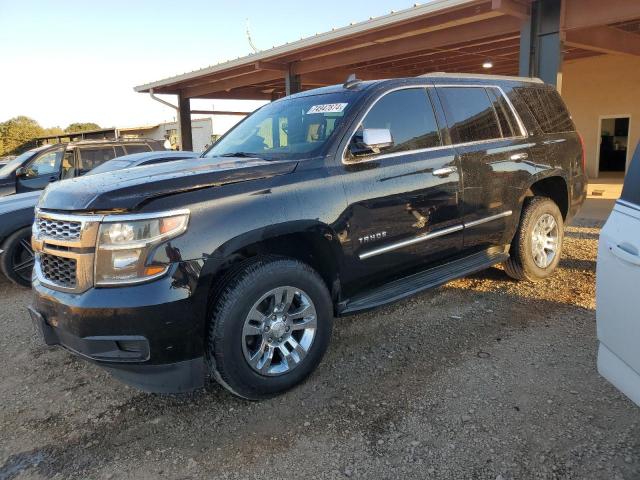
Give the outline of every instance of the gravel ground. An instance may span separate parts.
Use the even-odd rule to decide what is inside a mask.
[[[258,403],[239,401],[214,384],[194,394],[179,396],[154,396],[123,386],[98,368],[59,350],[42,347],[36,339],[25,311],[30,294],[1,280],[0,345],[0,480],[19,478],[315,478],[381,478],[494,479],[565,478],[640,479],[640,410],[602,379],[595,370],[596,355],[594,281],[598,228],[584,226],[568,228],[565,255],[560,271],[544,284],[512,283],[498,267],[377,311],[336,321],[332,346],[317,372],[304,385],[276,399]]]

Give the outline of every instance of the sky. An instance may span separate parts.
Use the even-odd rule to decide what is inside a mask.
[[[249,54],[251,50],[246,35],[247,20],[253,41],[257,49],[266,49],[325,31],[412,6],[411,0],[389,0],[374,2],[369,0],[277,1],[238,0],[231,2],[208,0],[111,0],[107,1],[51,0],[0,0],[0,122],[18,115],[25,115],[35,119],[44,127],[59,126],[63,128],[73,122],[94,122],[103,127],[148,125],[174,120],[175,111],[152,100],[145,94],[135,93],[132,87]],[[194,109],[252,110],[262,103],[252,102],[200,100],[191,102]],[[226,117],[214,119],[214,133],[227,128],[235,119]],[[166,96],[167,100],[177,103],[174,96]]]

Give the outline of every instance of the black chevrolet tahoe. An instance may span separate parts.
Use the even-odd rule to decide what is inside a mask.
[[[152,392],[181,392],[202,386],[208,374],[237,396],[255,400],[281,393],[305,379],[318,365],[330,341],[333,318],[372,309],[499,263],[508,275],[519,280],[542,281],[557,268],[562,250],[564,225],[571,220],[587,194],[583,147],[568,111],[556,90],[536,80],[522,78],[433,74],[424,77],[363,82],[353,79],[342,85],[303,92],[267,104],[240,123],[207,151],[201,163],[178,170],[168,165],[149,166],[135,175],[100,175],[49,186],[40,199],[33,229],[33,246],[36,252],[31,316],[47,345],[58,345],[105,368],[122,381]]]

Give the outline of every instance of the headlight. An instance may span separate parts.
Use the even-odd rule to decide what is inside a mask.
[[[189,217],[189,211],[155,213],[148,216],[137,215],[107,216],[100,226],[96,256],[95,271],[95,284],[101,286],[142,282],[163,275],[170,266],[163,264],[154,264],[149,261],[156,245],[182,234],[187,228]]]

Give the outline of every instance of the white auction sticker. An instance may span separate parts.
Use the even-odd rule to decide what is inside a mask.
[[[349,103],[333,103],[331,104],[327,104],[315,105],[310,108],[307,114],[332,113],[338,113],[343,111]]]

